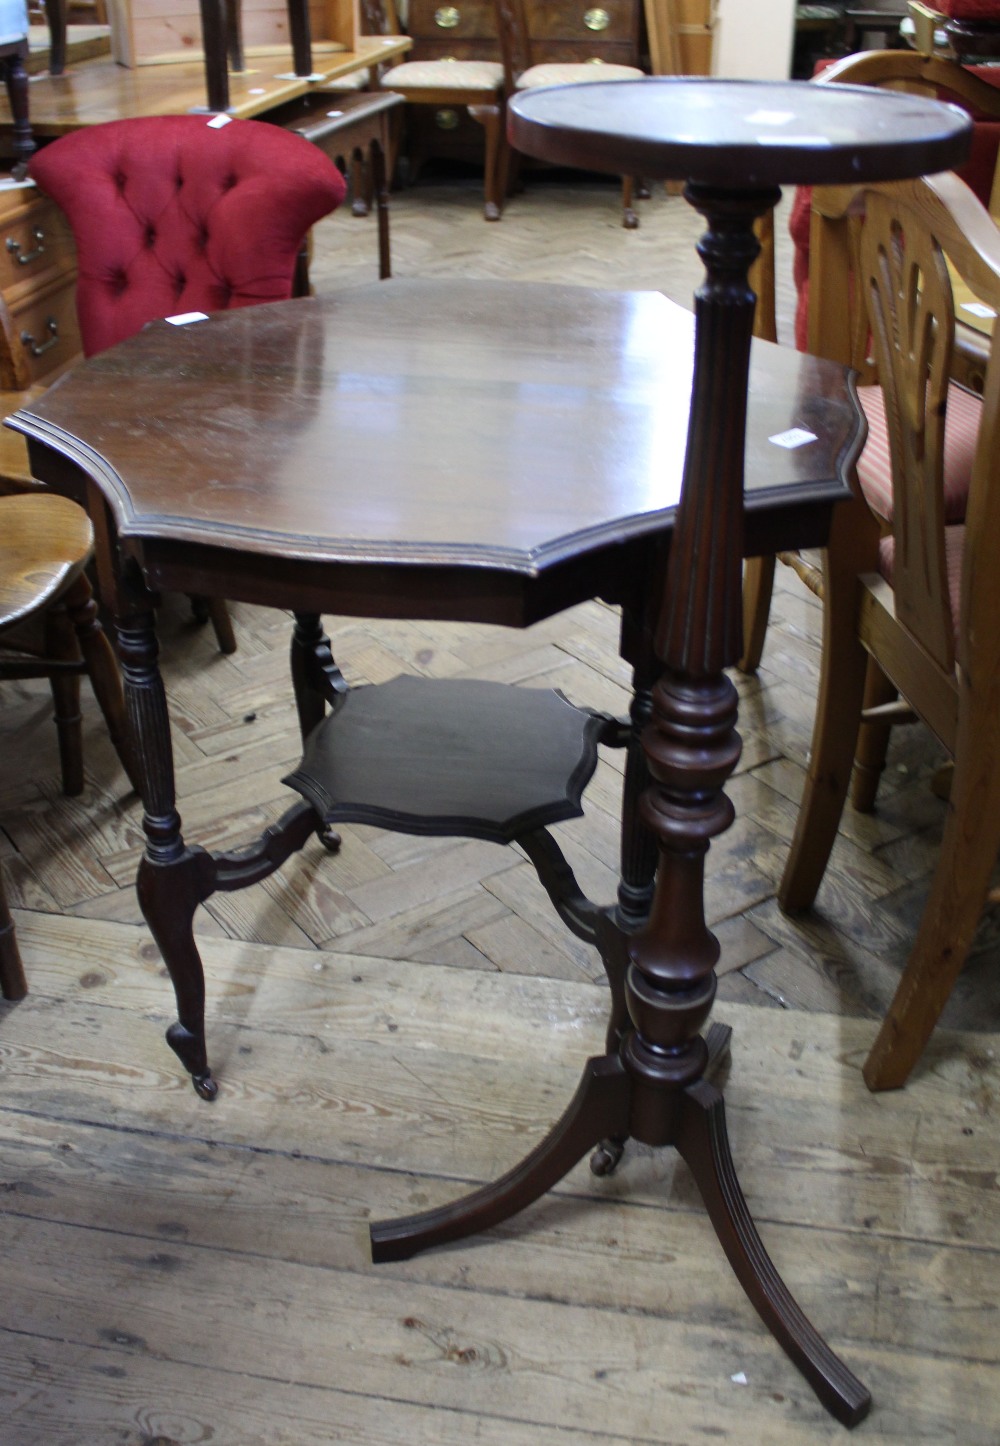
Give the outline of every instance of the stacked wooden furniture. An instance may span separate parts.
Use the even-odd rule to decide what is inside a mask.
[[[604,62],[642,67],[643,60],[643,0],[601,0],[593,5],[587,0],[525,0],[526,19],[535,62]],[[410,60],[462,59],[502,60],[493,0],[458,0],[451,4],[437,0],[410,0],[408,30],[413,42]],[[483,148],[482,129],[456,108],[444,107],[412,110],[408,117],[411,161],[415,168],[431,157],[480,161]]]

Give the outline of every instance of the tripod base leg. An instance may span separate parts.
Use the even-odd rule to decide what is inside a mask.
[[[729,1145],[722,1094],[703,1079],[686,1088],[681,1107],[676,1147],[692,1171],[713,1225],[736,1276],[766,1326],[804,1376],[825,1408],[844,1425],[853,1427],[867,1415],[872,1401],[868,1391],[819,1335],[794,1300],[771,1261],[753,1223],[735,1171]]]
[[[630,1100],[630,1081],[618,1057],[600,1056],[588,1061],[576,1092],[564,1115],[545,1139],[519,1165],[498,1180],[444,1207],[408,1217],[374,1224],[371,1228],[372,1259],[377,1262],[406,1259],[432,1246],[442,1245],[500,1224],[547,1192],[603,1137],[626,1132]]]

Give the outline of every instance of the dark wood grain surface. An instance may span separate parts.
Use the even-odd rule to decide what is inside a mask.
[[[119,535],[153,566],[167,568],[174,553],[200,548],[224,553],[230,566],[265,555],[286,561],[451,568],[530,579],[569,559],[644,538],[668,522],[678,499],[685,452],[693,351],[692,315],[657,293],[613,293],[558,286],[471,282],[394,281],[315,299],[226,313],[181,328],[158,322],[121,347],[92,360],[12,420],[29,438],[37,474],[55,482],[63,457],[98,480],[114,512]],[[842,472],[856,442],[856,410],[842,369],[763,343],[754,351],[747,460],[748,509],[763,515],[829,504],[845,495]],[[789,449],[769,439],[799,427],[817,440]]]
[[[917,97],[850,86],[821,87],[802,82],[757,82],[685,77],[647,77],[641,80],[558,87],[516,95],[507,110],[510,142],[522,153],[565,165],[618,173],[632,169],[643,176],[690,180],[738,189],[787,184],[828,184],[895,179],[953,168],[966,157],[971,136],[970,118],[955,107]]]

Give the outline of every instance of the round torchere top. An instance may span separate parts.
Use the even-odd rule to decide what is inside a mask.
[[[687,77],[649,77],[628,81],[602,81],[529,90],[517,94],[508,104],[508,136],[517,151],[554,163],[646,178],[685,180],[739,190],[794,184],[841,184],[903,179],[952,169],[966,158],[971,140],[971,120],[963,110],[946,103],[873,87]]]

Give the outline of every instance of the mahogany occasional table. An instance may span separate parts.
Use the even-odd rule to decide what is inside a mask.
[[[344,819],[521,843],[566,925],[600,950],[612,990],[606,1053],[588,1062],[575,1098],[545,1141],[502,1179],[451,1205],[371,1229],[375,1259],[401,1258],[498,1223],[546,1191],[596,1144],[596,1171],[612,1169],[626,1138],[676,1147],[691,1167],[734,1270],[763,1319],[834,1416],[852,1425],[869,1409],[868,1393],[803,1317],[768,1259],[739,1189],[726,1135],[722,1095],[705,1077],[729,1039],[719,1025],[699,1036],[713,1002],[718,945],[703,921],[703,863],[710,841],[733,820],[723,787],[739,756],[735,690],[722,670],[739,655],[741,555],[823,542],[861,438],[860,412],[843,368],[762,342],[751,351],[753,217],[774,203],[778,181],[855,179],[945,168],[963,155],[967,118],[939,104],[849,88],[648,81],[535,92],[514,102],[512,137],[518,149],[622,173],[696,177],[687,194],[709,217],[695,339],[690,315],[660,295],[506,283],[388,281],[335,296],[244,309],[178,328],[162,322],[85,364],[10,421],[27,436],[34,476],[87,503],[96,527],[101,589],[116,615],[129,712],[140,750],[147,850],[138,875],[139,900],[172,978],[180,1016],[167,1037],[204,1097],[216,1094],[205,1051],[205,981],[191,923],[201,901],[266,877],[314,834]],[[161,587],[290,608],[296,615],[291,667],[306,755],[289,781],[305,796],[257,844],[216,856],[184,841],[176,808],[166,699],[156,660],[154,604]],[[634,669],[633,715],[624,721],[572,707],[553,692],[466,681],[411,678],[349,691],[331,655],[320,612],[527,624],[592,596],[622,607],[622,652]],[[619,902],[603,908],[584,898],[545,824],[576,813],[598,741],[627,748]]]

